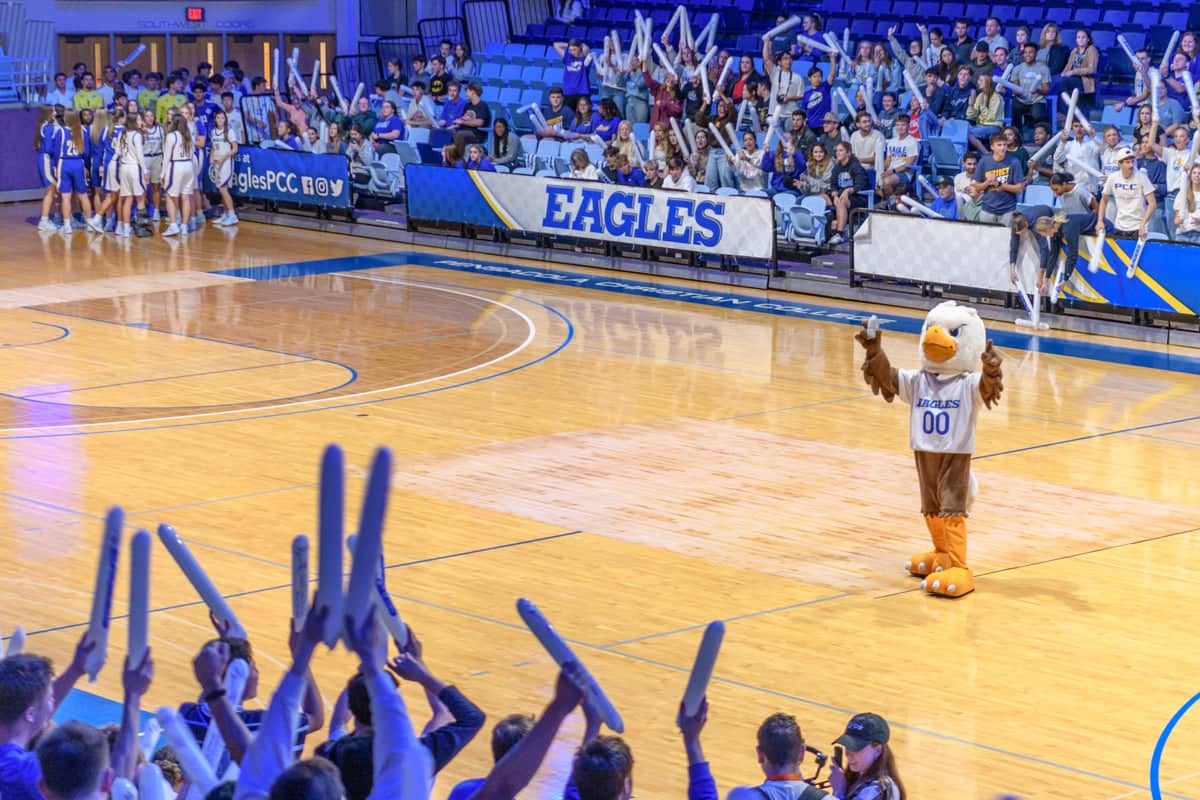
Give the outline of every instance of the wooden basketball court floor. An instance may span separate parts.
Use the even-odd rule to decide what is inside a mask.
[[[852,713],[871,710],[887,716],[910,798],[1072,797],[1149,798],[1149,760],[1165,723],[1200,687],[1200,411],[1200,353],[1053,333],[1036,342],[1007,325],[989,324],[1004,361],[1006,391],[999,408],[980,415],[976,469],[982,492],[969,526],[978,591],[959,602],[925,597],[901,564],[926,544],[907,435],[907,408],[872,396],[861,382],[854,318],[878,312],[893,364],[913,365],[920,312],[467,256],[251,224],[174,241],[39,235],[28,223],[31,206],[0,207],[0,417],[3,542],[0,625],[30,630],[29,648],[65,661],[86,624],[103,513],[120,503],[133,528],[175,524],[248,627],[262,662],[264,695],[284,668],[289,610],[289,540],[315,531],[318,455],[329,441],[346,448],[354,513],[373,448],[390,445],[397,465],[385,544],[389,583],[436,673],[459,686],[489,713],[488,727],[440,777],[436,795],[489,767],[488,731],[503,714],[540,711],[552,685],[554,667],[514,613],[516,597],[531,597],[574,644],[626,716],[638,798],[683,797],[687,769],[673,719],[704,624],[727,619],[704,742],[721,790],[760,779],[753,751],[756,725],[775,710],[796,714],[810,743],[827,751]],[[205,609],[163,549],[154,550],[151,633],[158,674],[147,709],[194,697],[190,658],[209,633]],[[1184,717],[1162,749],[1163,796],[1200,799],[1200,711]],[[118,700],[129,561],[122,555],[108,670],[86,692]],[[528,796],[556,796],[583,726],[572,717]],[[318,656],[315,673],[330,704],[354,665],[343,651]],[[408,693],[419,724],[426,707]]]

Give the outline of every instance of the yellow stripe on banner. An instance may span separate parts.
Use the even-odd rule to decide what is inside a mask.
[[[1144,284],[1175,311],[1184,314],[1193,314],[1194,312],[1165,289],[1154,279],[1139,267],[1135,271],[1134,278],[1140,278]],[[1113,247],[1126,268],[1131,264],[1131,258],[1120,248]]]
[[[513,220],[508,216],[500,206],[490,191],[483,183],[479,174],[473,170],[468,170],[467,173],[476,186],[480,193],[493,211],[510,230],[516,230],[517,226]]]
[[[1087,295],[1078,292],[1071,287],[1069,281],[1064,287],[1064,291],[1081,300],[1088,302],[1092,302],[1107,303],[1108,301],[1099,293],[1090,284],[1078,268],[1072,275],[1072,281],[1078,281],[1084,291],[1088,293]]]

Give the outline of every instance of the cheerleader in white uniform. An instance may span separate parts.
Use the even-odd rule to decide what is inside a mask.
[[[163,145],[165,133],[162,126],[158,122],[153,109],[148,109],[142,113],[144,144],[144,154],[146,169],[147,199],[150,210],[150,219],[153,223],[159,218],[162,201],[160,192],[163,169]]]
[[[207,126],[203,118],[198,118],[194,104],[189,101],[180,107],[180,112],[188,122],[193,145],[193,170],[195,177],[195,188],[193,195],[192,216],[186,220],[186,232],[193,232],[203,228],[205,219],[203,213],[204,209],[203,180],[205,165],[204,153],[207,137]]]
[[[233,159],[237,152],[238,145],[231,132],[226,112],[219,108],[214,114],[208,140],[210,145],[210,176],[220,195],[224,211],[220,217],[214,220],[214,225],[237,225],[238,219],[234,210],[234,204],[229,189],[233,174]]]
[[[163,181],[169,224],[163,232],[163,236],[177,235],[186,231],[185,220],[190,220],[192,207],[192,196],[195,190],[194,149],[187,120],[179,114],[169,124],[164,143],[164,174]]]
[[[118,222],[116,232],[118,236],[133,236],[132,216],[135,197],[139,212],[143,217],[145,213],[145,188],[144,184],[146,172],[144,149],[143,121],[139,115],[129,115],[127,126],[116,144],[119,191]]]

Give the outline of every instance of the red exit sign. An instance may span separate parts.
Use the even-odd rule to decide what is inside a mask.
[[[185,17],[188,22],[203,22],[205,19],[205,9],[202,7],[194,6],[190,6],[185,8]]]

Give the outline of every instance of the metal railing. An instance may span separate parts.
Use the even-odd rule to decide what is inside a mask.
[[[493,42],[506,43],[510,41],[513,33],[512,20],[509,5],[505,0],[465,0],[462,5],[462,11],[472,50],[480,51]]]
[[[386,65],[389,60],[394,59],[400,64],[401,73],[407,75],[411,67],[412,59],[418,55],[427,55],[420,38],[416,36],[400,36],[396,37],[383,37],[375,41],[375,53],[382,70],[386,70]]]
[[[418,25],[421,43],[425,53],[433,53],[438,51],[439,44],[443,39],[452,42],[465,42],[472,51],[477,51],[477,47],[469,38],[464,19],[460,17],[438,17],[421,20]]]
[[[361,53],[357,55],[345,55],[334,57],[334,73],[343,92],[348,102],[352,97],[356,87],[360,83],[364,84],[364,94],[369,95],[377,81],[381,79],[383,75],[382,63],[377,53]]]

